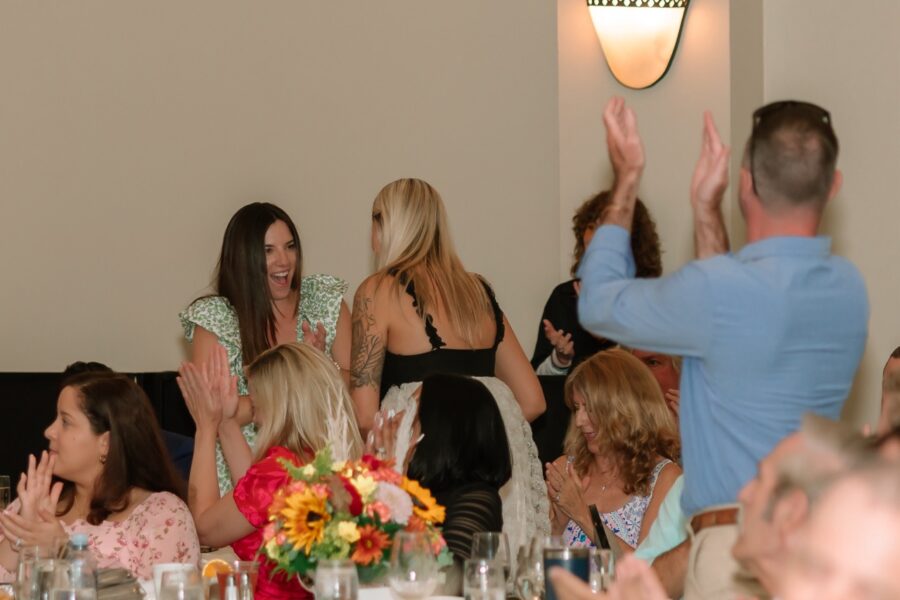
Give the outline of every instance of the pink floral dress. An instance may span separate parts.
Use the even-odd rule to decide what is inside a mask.
[[[92,525],[81,519],[62,525],[68,535],[75,533],[87,533],[89,537],[89,546],[100,568],[125,567],[138,579],[150,580],[153,576],[152,569],[155,564],[171,562],[199,563],[200,548],[193,520],[187,505],[176,496],[168,492],[158,492],[152,494],[136,507],[124,522],[105,521],[97,525]],[[0,564],[0,582],[13,582],[16,574],[7,570]],[[18,499],[8,507],[6,512],[19,512]],[[5,538],[0,533],[0,540]]]

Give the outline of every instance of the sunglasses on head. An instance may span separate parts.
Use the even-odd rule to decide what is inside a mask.
[[[820,125],[825,136],[836,145],[836,136],[833,130],[830,112],[815,104],[802,101],[786,100],[771,103],[757,109],[752,115],[753,123],[749,146],[750,173],[754,193],[758,194],[755,178],[754,162],[756,141],[763,123],[775,115],[789,109],[799,114],[802,113],[809,118],[811,122]]]

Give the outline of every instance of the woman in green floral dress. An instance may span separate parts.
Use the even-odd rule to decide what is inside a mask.
[[[304,341],[331,356],[346,381],[349,377],[350,313],[342,297],[348,288],[345,281],[329,275],[301,275],[302,253],[296,226],[282,209],[270,203],[252,203],[241,208],[231,219],[225,232],[215,280],[215,294],[199,298],[179,315],[188,341],[192,343],[192,363],[199,365],[210,361],[218,343],[226,349],[232,375],[236,377],[240,399],[237,413],[220,426],[219,436],[242,434],[253,448],[256,434],[244,367],[268,348],[287,342]],[[232,477],[220,448],[217,452],[217,467],[220,490],[223,495],[233,488]]]

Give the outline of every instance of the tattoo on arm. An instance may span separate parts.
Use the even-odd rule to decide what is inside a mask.
[[[367,386],[371,386],[376,390],[380,390],[382,372],[384,357],[384,349],[383,342],[378,334],[372,309],[372,298],[366,296],[361,289],[354,299],[354,304],[352,312],[352,332],[351,355],[350,390]]]

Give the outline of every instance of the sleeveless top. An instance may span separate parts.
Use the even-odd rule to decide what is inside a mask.
[[[186,339],[192,343],[196,326],[200,326],[216,336],[220,344],[226,349],[231,373],[238,378],[237,386],[239,395],[249,394],[247,379],[244,370],[241,336],[237,315],[231,303],[223,296],[208,296],[196,300],[179,315]],[[326,330],[325,353],[331,355],[335,334],[344,294],[349,286],[346,282],[334,276],[322,274],[302,276],[297,316],[296,340],[303,341],[302,322],[307,321],[313,325],[321,322]],[[217,444],[217,471],[220,491],[223,496],[233,488],[229,469]],[[241,429],[251,449],[255,447],[256,427],[251,423]]]
[[[380,396],[382,400],[391,387],[422,380],[429,375],[437,373],[444,373],[476,377],[493,377],[495,372],[496,351],[504,336],[503,313],[490,286],[481,280],[493,310],[496,327],[495,339],[491,347],[479,349],[448,349],[436,329],[431,315],[424,315],[425,330],[431,345],[431,351],[413,355],[399,355],[385,350],[385,354],[381,381]],[[406,293],[412,297],[417,313],[421,314],[413,282],[409,281],[406,287]]]
[[[664,467],[673,461],[664,459],[655,466],[650,479],[650,490],[647,496],[632,496],[622,507],[607,513],[600,513],[601,520],[608,529],[627,544],[633,548],[637,547],[644,515],[650,503],[658,476]],[[589,547],[593,545],[585,532],[574,521],[570,520],[567,525],[563,535],[564,542],[569,546]]]

